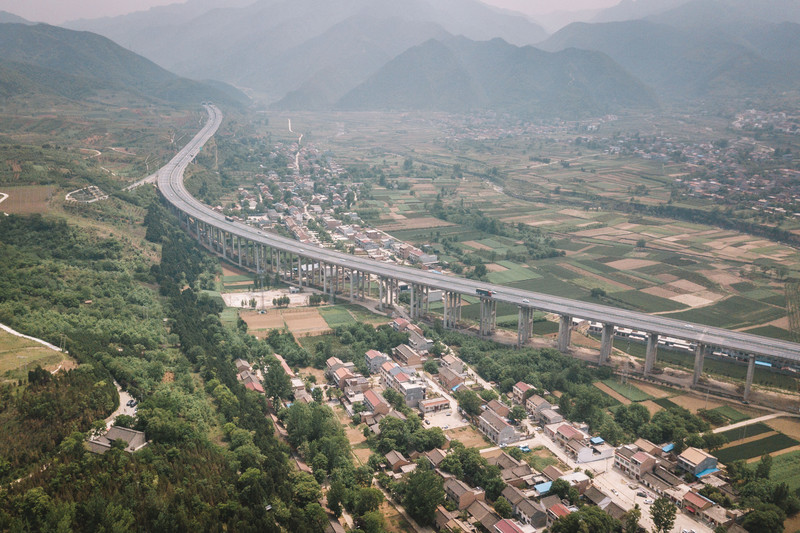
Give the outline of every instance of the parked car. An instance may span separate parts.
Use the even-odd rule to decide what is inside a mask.
[[[649,498],[644,500],[644,503],[650,505],[654,503],[654,500],[653,500]]]

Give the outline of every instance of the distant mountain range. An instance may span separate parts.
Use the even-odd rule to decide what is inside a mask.
[[[768,97],[800,88],[800,0],[623,0],[614,7],[596,12],[594,22],[572,23],[548,37],[544,30],[525,16],[487,6],[478,0],[190,0],[120,17],[75,21],[68,27],[100,33],[169,70],[190,78],[219,80],[218,84],[194,82],[178,77],[89,33],[56,33],[52,27],[16,25],[16,30],[0,32],[0,94],[13,94],[33,88],[61,95],[89,95],[101,90],[130,91],[153,98],[179,100],[181,95],[218,94],[207,99],[243,101],[243,95],[226,84],[235,85],[260,101],[281,109],[390,109],[463,110],[493,109],[527,114],[572,116],[656,106],[663,102],[725,98]],[[0,11],[0,20],[15,18]],[[78,34],[85,44],[75,44]]]
[[[573,49],[555,53],[548,53],[530,46],[516,47],[499,39],[477,42],[461,37],[442,40],[431,40],[410,49],[388,63],[366,81],[339,100],[338,107],[345,109],[393,109],[398,110],[421,109],[461,112],[491,109],[531,116],[576,116],[590,114],[596,115],[634,108],[651,108],[656,102],[648,88],[632,77],[604,54]]]
[[[574,48],[604,52],[633,75],[654,89],[660,98],[671,100],[728,96],[763,96],[786,90],[797,90],[800,79],[800,25],[792,22],[774,23],[754,16],[754,7],[736,0],[693,0],[673,9],[644,19],[604,23],[572,23],[538,45],[542,49],[554,52]],[[780,0],[764,0],[765,12],[771,18],[770,6],[785,5],[789,16],[799,2]]]
[[[524,17],[492,8],[476,0],[260,0],[246,7],[223,7],[212,9],[213,4],[203,0],[190,0],[185,3],[108,20],[80,21],[68,24],[71,28],[98,32],[178,74],[200,79],[213,78],[251,89],[271,102],[280,100],[310,107],[330,105],[404,51],[428,40],[454,35],[463,35],[474,40],[486,40],[498,37],[517,45],[533,44],[547,37],[545,30]]]
[[[52,95],[77,100],[92,99],[105,93],[123,94],[137,98],[192,104],[205,100],[212,100],[233,105],[242,105],[248,98],[234,88],[217,83],[212,85],[181,78],[105,38],[88,32],[79,32],[42,24],[2,23],[0,27],[0,97],[25,96],[36,94]]]

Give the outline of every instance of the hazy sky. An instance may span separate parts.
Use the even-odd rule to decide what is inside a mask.
[[[80,18],[94,18],[117,15],[143,10],[153,6],[180,3],[175,0],[0,0],[0,10],[7,11],[30,20],[55,24]],[[515,10],[529,14],[546,13],[561,10],[576,10],[606,7],[616,4],[620,0],[481,0],[488,4]]]

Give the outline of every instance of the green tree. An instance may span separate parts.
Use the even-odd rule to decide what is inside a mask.
[[[408,477],[403,504],[410,515],[423,525],[432,525],[434,518],[435,510],[444,500],[443,479],[433,471],[420,464]]]
[[[675,520],[677,508],[667,497],[659,497],[652,505],[650,511],[651,518],[655,527],[655,533],[668,533],[673,527]]]
[[[423,370],[431,374],[438,374],[439,370],[438,364],[436,360],[431,358],[426,361],[423,366]]]
[[[503,518],[510,518],[512,514],[512,507],[506,498],[501,496],[495,501],[494,506],[495,511]]]
[[[623,533],[638,533],[639,529],[639,521],[641,517],[641,510],[638,504],[635,504],[635,506],[627,512],[625,514],[622,519]]]
[[[570,514],[555,521],[549,529],[550,533],[613,533],[619,530],[620,524],[617,520],[595,506],[584,506],[576,512]]]
[[[273,405],[280,406],[280,400],[288,398],[292,391],[290,378],[283,369],[279,362],[275,358],[271,358],[265,369],[264,378],[264,387],[266,395],[273,400]]]
[[[786,517],[784,513],[777,506],[770,504],[760,504],[752,511],[745,516],[742,522],[742,526],[750,533],[760,533],[764,532],[777,533],[783,533],[784,529],[783,523]]]
[[[358,521],[361,528],[365,533],[383,533],[386,529],[384,517],[380,511],[370,511],[372,512],[365,513]]]
[[[773,460],[770,454],[763,454],[760,460],[756,467],[755,476],[758,479],[769,479]]]
[[[509,412],[508,418],[512,423],[516,424],[523,420],[527,417],[527,412],[523,406],[519,405],[515,405]]]
[[[480,414],[482,402],[480,397],[472,390],[461,387],[456,393],[455,396],[461,409],[469,415],[476,416]]]

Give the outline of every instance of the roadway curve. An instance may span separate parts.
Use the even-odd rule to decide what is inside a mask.
[[[553,313],[634,329],[708,345],[796,363],[800,363],[800,344],[642,313],[497,285],[490,284],[394,264],[380,262],[302,243],[273,234],[264,233],[244,224],[226,221],[223,215],[214,211],[197,200],[187,191],[183,183],[183,171],[202,146],[216,131],[223,119],[220,110],[212,105],[206,105],[209,120],[202,130],[164,167],[158,173],[158,187],[166,200],[188,216],[221,229],[233,235],[306,258],[396,280],[474,296],[479,288],[491,290],[493,300]]]

